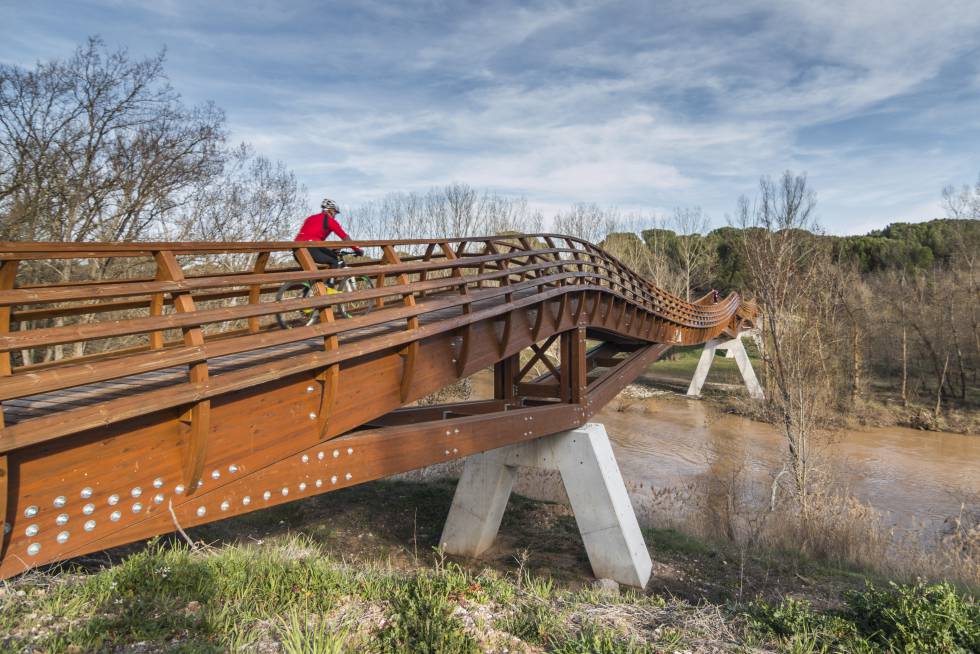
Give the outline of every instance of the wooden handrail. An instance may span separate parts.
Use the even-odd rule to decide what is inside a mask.
[[[156,278],[63,281],[18,286],[14,277],[0,288],[0,308],[11,327],[0,331],[0,355],[11,361],[7,375],[0,375],[0,402],[185,366],[190,376],[167,387],[60,412],[63,421],[49,416],[28,419],[0,429],[0,452],[148,412],[174,407],[189,407],[187,421],[196,434],[187,464],[188,480],[196,477],[206,441],[208,399],[268,381],[270,375],[315,370],[323,386],[322,429],[326,429],[331,384],[344,360],[395,347],[403,356],[402,394],[405,398],[413,377],[418,343],[429,335],[457,331],[463,340],[456,369],[462,371],[468,361],[470,325],[498,314],[505,324],[495,348],[505,352],[511,337],[511,311],[539,308],[532,332],[540,331],[548,302],[554,302],[560,316],[574,308],[575,321],[593,321],[605,329],[628,329],[631,335],[669,344],[700,342],[752,321],[756,308],[733,293],[715,304],[689,303],[652,285],[604,250],[574,237],[552,234],[426,240],[222,243],[0,243],[0,261],[6,270],[21,273],[37,259],[145,257],[159,269]],[[209,360],[313,339],[324,339],[323,351],[290,356],[285,362],[216,373],[209,369]],[[310,247],[348,248],[352,246],[380,248],[382,257],[339,269],[317,269],[307,253]],[[83,351],[88,341],[99,341],[100,353],[24,366],[13,361],[19,352],[52,352],[55,345]],[[218,272],[180,265],[178,255],[238,254],[241,268]],[[274,329],[260,321],[276,314],[303,310],[320,312],[323,322],[291,330]],[[375,280],[377,287],[341,294],[326,294],[323,282],[361,276]],[[269,296],[286,282],[311,282],[320,292],[307,298],[268,301]],[[334,321],[336,304],[372,302],[374,312]],[[350,347],[342,340],[364,329],[382,330]],[[291,256],[304,263],[299,267],[271,267],[277,256]],[[180,330],[183,342],[163,341],[167,330]],[[442,314],[426,324],[421,317],[454,309],[459,313]],[[403,255],[398,248],[419,248]]]

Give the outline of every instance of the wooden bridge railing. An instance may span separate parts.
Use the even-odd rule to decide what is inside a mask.
[[[304,243],[0,243],[0,402],[187,365],[186,383],[70,411],[71,416],[51,416],[1,423],[0,452],[163,408],[189,405],[188,420],[206,428],[208,399],[279,375],[337,365],[343,358],[396,346],[411,356],[411,344],[426,334],[425,315],[458,307],[459,315],[427,329],[460,329],[493,309],[471,310],[477,300],[528,306],[584,288],[599,289],[650,323],[650,341],[680,343],[700,342],[746,317],[737,294],[711,305],[690,304],[650,284],[600,248],[573,237],[543,234],[459,239]],[[324,351],[301,361],[289,360],[256,371],[247,369],[209,376],[209,360],[314,338],[324,339]],[[275,290],[285,282],[320,283],[365,274],[375,281],[375,288],[340,294],[322,294],[275,302]],[[317,269],[307,247],[343,248],[353,245],[382,255],[364,258],[345,269]],[[274,315],[295,310],[317,311],[324,319],[317,324],[288,330],[279,329]],[[332,306],[357,301],[373,301],[375,310],[365,315],[334,321]],[[403,326],[376,337],[341,346],[339,340],[394,323]],[[69,261],[77,279],[44,280],[47,271]],[[117,270],[112,278],[83,278],[107,270]],[[238,269],[219,270],[231,257]],[[128,279],[115,276],[133,271],[145,271]]]

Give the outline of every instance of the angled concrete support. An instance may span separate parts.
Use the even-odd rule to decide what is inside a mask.
[[[471,456],[466,459],[440,543],[448,553],[477,557],[492,545],[520,467],[533,467],[559,471],[573,510],[594,573],[597,578],[608,578],[629,586],[644,587],[650,576],[652,564],[604,427],[600,424],[590,423],[580,428]]]
[[[703,350],[691,382],[687,391],[688,396],[700,396],[701,390],[714,358],[716,350],[726,351],[726,357],[734,357],[737,365],[749,394],[753,399],[762,400],[765,396],[752,367],[750,360],[742,342],[742,336],[749,334],[744,333],[733,339],[712,339],[706,343]]]

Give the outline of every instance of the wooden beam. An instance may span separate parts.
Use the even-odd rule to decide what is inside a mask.
[[[256,255],[256,260],[253,266],[253,273],[258,274],[264,273],[270,257],[270,252],[261,252]],[[254,284],[250,286],[248,300],[249,304],[257,304],[261,301],[262,284]],[[248,319],[248,329],[249,333],[257,333],[260,328],[259,317],[253,317]]]
[[[587,375],[588,371],[586,347],[586,328],[578,327],[563,334],[568,341],[567,353],[568,359],[562,362],[563,371],[567,371],[568,384],[570,394],[569,401],[575,404],[585,404],[587,397]]]
[[[512,400],[515,396],[515,379],[519,369],[520,360],[518,355],[513,355],[505,358],[494,364],[494,395],[495,399],[504,400]]]
[[[410,396],[416,368],[416,361],[418,354],[419,344],[418,340],[413,340],[407,344],[400,354],[403,360],[402,374],[399,387],[401,402],[406,402]],[[402,263],[393,246],[388,245],[383,248],[384,256],[383,261],[391,265],[398,265]],[[407,332],[418,332],[419,322],[418,316],[411,316],[406,320]],[[403,304],[408,307],[416,307],[416,301],[413,293],[409,292],[402,295]],[[407,274],[403,273],[398,276],[398,283],[406,286],[409,282]]]
[[[196,401],[179,419],[188,427],[188,439],[184,451],[183,479],[186,485],[188,495],[195,493],[200,483],[207,452],[211,410],[211,400]],[[165,281],[180,282],[184,280],[184,273],[173,251],[158,251],[154,256],[157,266],[157,276]],[[189,364],[189,382],[193,384],[206,384],[209,376],[207,359]],[[194,301],[190,293],[173,293],[174,308],[180,313],[189,313],[195,311]],[[185,345],[200,347],[204,345],[204,335],[200,327],[191,327],[183,330]]]

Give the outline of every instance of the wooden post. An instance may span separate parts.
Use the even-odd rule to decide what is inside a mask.
[[[270,252],[261,252],[257,255],[253,270],[254,275],[264,273],[270,256]],[[249,304],[258,304],[261,299],[261,284],[255,284],[249,287]],[[259,318],[257,317],[248,318],[248,329],[249,333],[256,333],[260,330]]]
[[[7,543],[9,540],[7,532],[7,517],[9,501],[9,457],[3,453],[0,457],[0,561],[2,561],[5,553]],[[0,290],[9,290],[14,288],[18,261],[10,260],[0,264]],[[1,306],[0,311],[0,334],[10,333],[11,306]],[[0,356],[0,376],[8,376],[12,374],[11,352],[2,352]],[[0,405],[0,431],[4,428],[5,424],[2,405]]]
[[[316,380],[320,386],[320,407],[317,415],[319,434],[322,439],[326,435],[339,386],[339,378],[340,368],[339,364],[332,364],[323,369],[316,374]],[[296,258],[303,270],[309,272],[317,272],[319,268],[313,259],[308,248],[301,248],[295,251]],[[320,321],[324,323],[335,323],[334,308],[331,304],[320,310],[319,315]],[[323,348],[327,351],[334,351],[339,349],[339,338],[335,334],[324,337]],[[317,279],[313,283],[315,293],[320,296],[327,296],[327,289],[322,280]]]
[[[211,400],[203,400],[193,404],[189,411],[182,416],[181,420],[190,426],[189,444],[185,450],[184,473],[187,494],[191,496],[196,490],[201,477],[207,452],[208,435],[210,428]],[[168,250],[162,250],[153,254],[157,264],[157,279],[168,281],[184,281],[184,274],[173,252]],[[187,313],[195,311],[194,299],[188,291],[172,294],[175,310],[179,313]],[[207,359],[189,365],[189,380],[193,383],[206,383],[209,376]],[[183,328],[184,341],[185,345],[204,346],[204,338],[202,326]]]
[[[402,402],[406,402],[409,396],[416,368],[416,363],[419,347],[419,340],[413,340],[403,348],[400,354],[403,360],[403,366],[400,384],[400,398]],[[392,245],[386,245],[383,249],[384,254],[383,261],[391,265],[401,264],[401,259]],[[419,327],[419,316],[410,316],[406,322],[408,331],[417,331]],[[414,307],[416,303],[413,292],[409,292],[402,295],[403,304],[408,307]],[[408,274],[400,273],[397,278],[399,285],[409,285]]]
[[[520,367],[519,355],[512,355],[494,364],[494,395],[495,399],[513,400],[515,396],[515,379]]]
[[[587,393],[586,330],[583,326],[565,333],[568,343],[567,350],[563,349],[563,353],[567,353],[568,359],[562,361],[562,371],[569,371],[562,377],[567,377],[570,397],[570,402],[577,404],[585,404]]]

